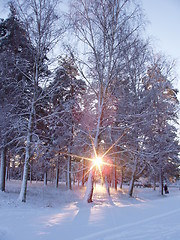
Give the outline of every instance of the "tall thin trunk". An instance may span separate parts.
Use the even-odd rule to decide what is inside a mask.
[[[28,166],[30,155],[30,149],[27,149],[31,146],[27,146],[26,149],[25,161],[24,165],[23,178],[21,188],[20,194],[19,196],[19,200],[23,202],[26,202],[27,187],[28,173]],[[27,145],[29,145],[28,143]]]
[[[51,182],[53,185],[54,181],[54,168],[55,167],[51,166]]]
[[[10,160],[6,161],[6,180],[9,180],[10,182]],[[10,158],[9,157],[9,159],[10,159]]]
[[[9,175],[8,169],[8,166],[6,166],[5,181],[9,180],[8,179]]]
[[[26,202],[27,185],[28,175],[28,171],[30,156],[31,145],[32,131],[33,119],[34,109],[34,105],[32,102],[32,106],[29,121],[28,126],[28,130],[26,142],[25,155],[25,161],[24,165],[23,178],[21,188],[20,194],[18,199],[23,202]]]
[[[114,183],[114,187],[117,192],[117,168],[115,166],[114,173],[114,178],[115,176]]]
[[[137,162],[135,161],[133,170],[130,182],[128,194],[131,198],[133,194],[134,184],[135,179],[136,175]]]
[[[59,178],[59,169],[58,162],[57,160],[56,169],[56,176],[55,187],[58,188]]]
[[[153,189],[155,192],[156,188],[156,177],[154,177],[153,182]]]
[[[130,184],[128,194],[131,198],[133,193],[134,183],[135,179],[134,176],[132,176],[130,182]]]
[[[120,174],[120,189],[122,189],[123,183],[123,167],[121,165]]]
[[[32,166],[30,166],[30,175],[29,178],[31,184],[32,182]]]
[[[117,192],[117,171],[116,162],[116,158],[114,161],[114,166],[115,164],[114,169],[114,188]]]
[[[86,202],[91,203],[92,201],[93,192],[94,184],[93,173],[93,169],[91,169],[89,175],[87,183],[87,187],[84,199]]]
[[[67,167],[67,185],[68,189],[72,190],[70,189],[72,189],[71,180],[72,182],[71,175],[71,156],[68,156]]]
[[[69,154],[67,164],[67,187],[70,191],[72,188],[72,181],[71,166],[71,162],[72,158]],[[75,106],[71,105],[71,113],[70,111],[71,115],[71,137],[69,143],[68,151],[71,155],[72,151],[73,142],[74,134],[74,128],[73,124],[74,126],[73,115],[73,107]],[[75,99],[74,98],[74,91],[73,78],[71,78],[71,89],[70,87],[71,100]]]
[[[83,166],[82,179],[82,186],[84,186],[85,182],[85,169],[84,168],[85,162],[84,158],[83,160]]]
[[[159,182],[160,186],[159,184],[159,190],[161,195],[163,195],[163,174],[162,169],[160,169]]]
[[[44,174],[44,186],[47,186],[47,171],[45,171]]]
[[[6,169],[6,148],[4,147],[2,147],[1,152],[1,162],[0,177],[0,189],[1,191],[5,191],[5,185]]]
[[[100,132],[101,122],[103,111],[103,106],[104,102],[101,93],[99,96],[99,101],[98,105],[99,103],[98,120],[96,130],[96,134],[94,142],[94,147],[97,153],[98,151],[98,141]],[[93,195],[94,184],[94,180],[93,173],[94,173],[93,169],[91,169],[88,177],[88,181],[86,190],[85,197],[84,196],[85,201],[89,203],[93,201],[92,199]]]
[[[107,174],[105,177],[105,184],[106,190],[108,194],[109,197],[110,195],[110,188],[108,178]]]

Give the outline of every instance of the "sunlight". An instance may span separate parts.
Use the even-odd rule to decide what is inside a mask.
[[[103,163],[103,162],[102,158],[97,156],[97,157],[93,159],[94,163],[94,165],[98,167],[100,170],[100,168]]]
[[[107,150],[103,153],[101,153],[101,157],[97,155],[97,153],[96,148],[94,144],[95,141],[89,132],[89,135],[88,135],[91,141],[92,148],[93,152],[94,158],[89,157],[81,156],[74,154],[73,154],[66,152],[59,152],[59,154],[70,156],[74,158],[81,159],[81,160],[83,159],[92,162],[91,166],[90,166],[86,168],[90,168],[86,172],[84,176],[84,177],[90,173],[93,168],[94,168],[98,169],[100,173],[100,177],[103,178],[103,174],[102,172],[105,168],[103,167],[114,167],[118,168],[119,167],[110,160],[112,159],[107,159],[107,156],[108,154],[113,148],[122,138],[126,133],[125,131]]]
[[[52,227],[52,226],[61,224],[63,222],[67,221],[67,219],[69,219],[73,220],[76,216],[78,214],[79,210],[75,204],[73,203],[69,204],[68,203],[67,207],[65,207],[61,210],[62,211],[58,213],[51,216],[50,216],[48,220],[46,218],[46,226],[48,227]]]

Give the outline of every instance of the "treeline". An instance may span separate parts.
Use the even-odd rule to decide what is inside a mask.
[[[101,176],[97,169],[92,167],[92,159],[95,155],[102,156],[105,163],[102,168],[101,174],[107,186],[112,186],[116,189],[118,184],[122,187],[123,182],[129,182],[129,195],[132,196],[135,181],[142,177],[155,184],[159,183],[162,195],[164,181],[179,178],[179,144],[177,134],[177,116],[179,104],[177,97],[178,90],[174,88],[174,61],[168,61],[166,57],[153,52],[150,42],[143,37],[144,20],[140,6],[129,0],[99,0],[95,1],[73,0],[67,13],[60,13],[61,7],[59,0],[30,0],[20,3],[14,0],[10,4],[10,13],[7,19],[1,19],[0,26],[0,143],[1,154],[0,190],[5,192],[5,183],[7,179],[22,179],[21,191],[19,197],[20,201],[26,201],[27,180],[43,180],[46,185],[48,180],[54,181],[56,188],[59,181],[66,181],[68,190],[72,188],[72,182],[77,183],[83,186],[87,180],[86,202],[91,202],[93,195],[93,184]],[[55,58],[53,52],[59,52]]]

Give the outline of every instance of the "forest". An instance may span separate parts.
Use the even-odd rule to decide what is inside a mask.
[[[121,188],[124,183],[128,184],[128,194],[132,197],[135,184],[140,183],[153,187],[159,186],[162,195],[164,182],[179,180],[180,168],[179,154],[180,148],[178,136],[178,118],[179,104],[177,96],[178,91],[175,86],[176,75],[175,70],[175,62],[161,53],[155,51],[151,39],[145,37],[146,18],[139,1],[123,0],[71,0],[69,7],[65,9],[60,0],[14,0],[9,3],[9,16],[5,19],[0,19],[0,163],[0,191],[6,191],[6,181],[13,179],[22,181],[21,189],[19,196],[19,201],[26,202],[27,189],[28,181],[44,181],[44,186],[50,181],[54,183],[54,187],[58,188],[59,181],[66,183],[67,189],[72,189],[74,184],[86,188],[85,201],[92,202],[93,196],[93,187],[96,182],[103,181],[110,195],[109,188]],[[94,159],[101,159],[102,163],[95,163]]]

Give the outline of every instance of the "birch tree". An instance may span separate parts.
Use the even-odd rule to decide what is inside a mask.
[[[132,42],[141,24],[140,17],[140,9],[129,0],[102,0],[94,1],[92,0],[88,1],[82,0],[78,1],[74,0],[71,5],[71,11],[69,16],[76,36],[80,41],[84,49],[84,58],[86,58],[84,75],[90,84],[95,81],[96,87],[93,89],[95,93],[97,103],[96,126],[93,143],[95,149],[98,154],[102,154],[98,151],[100,136],[104,127],[108,126],[102,123],[105,118],[105,107],[107,104],[107,100],[111,98],[111,93],[110,88],[117,76],[123,70],[125,63],[125,59],[124,57],[128,48],[130,48]],[[87,190],[86,189],[85,200],[88,202],[92,202],[93,190],[93,168],[89,174]]]
[[[134,41],[131,47],[126,53],[125,60],[126,58],[126,64],[124,73],[122,76],[122,80],[117,78],[114,88],[114,94],[116,98],[116,104],[117,108],[115,120],[114,124],[112,128],[112,133],[117,139],[117,132],[121,133],[126,132],[126,136],[124,137],[122,142],[117,144],[119,151],[116,155],[120,157],[120,166],[121,168],[125,167],[131,175],[130,179],[129,194],[132,197],[134,183],[135,179],[139,177],[145,167],[145,163],[143,155],[145,140],[145,128],[148,123],[148,111],[146,111],[145,101],[146,97],[144,93],[144,86],[143,79],[146,73],[146,66],[148,59],[149,52],[148,49],[148,41],[145,41],[137,37]],[[130,156],[124,162],[123,159],[126,155]]]

